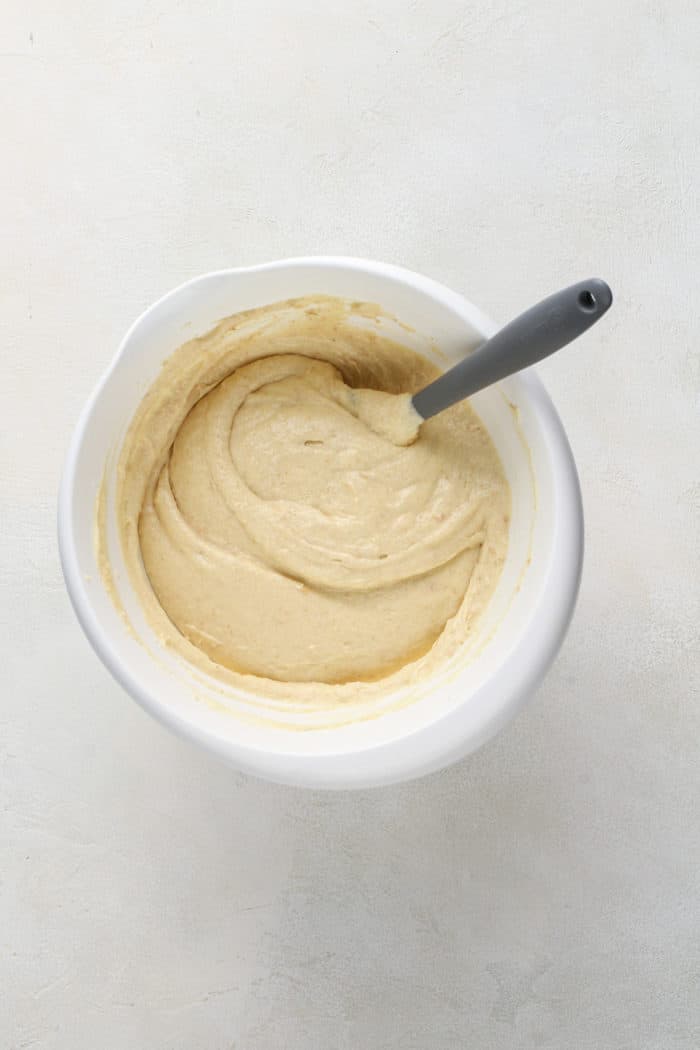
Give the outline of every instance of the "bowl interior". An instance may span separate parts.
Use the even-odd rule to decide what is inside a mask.
[[[519,694],[517,658],[540,610],[544,586],[550,573],[560,491],[547,416],[552,410],[537,380],[524,373],[477,395],[472,402],[496,444],[511,487],[512,519],[507,560],[493,599],[468,646],[444,670],[406,695],[392,695],[371,711],[340,709],[318,729],[318,715],[298,714],[296,727],[283,728],[251,716],[247,695],[208,678],[162,648],[145,620],[130,586],[117,540],[114,511],[115,470],[121,444],[136,406],[156,376],[163,360],[185,341],[210,329],[223,317],[255,306],[313,293],[334,294],[377,302],[409,328],[396,328],[388,321],[386,332],[447,368],[492,332],[492,325],[461,297],[425,278],[378,264],[322,259],[296,261],[206,275],[172,292],[149,309],[130,329],[112,366],[88,404],[76,432],[63,483],[59,515],[61,549],[69,590],[83,627],[105,663],[132,695],[161,719],[251,771],[282,779],[301,780],[291,771],[295,761],[314,755],[330,763],[405,741],[415,756],[419,733],[460,710],[459,747],[462,752],[476,746],[499,725]],[[94,507],[103,478],[107,500],[107,533],[115,586],[131,626],[126,624],[107,592],[97,564],[94,542]]]

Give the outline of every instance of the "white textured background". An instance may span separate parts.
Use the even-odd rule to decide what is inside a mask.
[[[700,9],[694,0],[483,2],[257,2],[4,0],[0,34],[0,532],[0,1048],[18,1050],[696,1050],[700,1045],[698,594],[700,221],[698,213]],[[615,288],[615,308],[595,332],[541,368],[568,429],[581,471],[587,518],[587,557],[579,607],[565,647],[531,707],[490,746],[458,767],[415,784],[359,794],[301,793],[239,777],[150,722],[108,677],[79,631],[62,587],[54,531],[55,496],[64,452],[79,410],[132,318],[168,288],[204,270],[306,253],[348,253],[393,261],[442,279],[502,321],[569,281],[600,273]]]

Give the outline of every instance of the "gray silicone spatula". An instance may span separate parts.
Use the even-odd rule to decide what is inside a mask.
[[[531,366],[565,346],[582,334],[604,315],[612,303],[612,291],[603,280],[595,278],[579,282],[548,297],[529,309],[498,331],[495,335],[435,381],[413,396],[412,404],[424,421],[467,397],[509,375]]]

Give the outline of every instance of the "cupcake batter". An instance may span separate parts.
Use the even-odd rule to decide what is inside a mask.
[[[139,409],[126,438],[119,465],[118,523],[129,572],[150,620],[163,639],[200,666],[250,690],[275,693],[275,683],[284,683],[285,697],[303,702],[312,686],[329,705],[347,698],[348,688],[395,687],[446,662],[468,636],[496,585],[506,552],[510,495],[498,456],[484,427],[468,404],[460,404],[420,426],[409,396],[438,373],[426,359],[382,335],[377,307],[321,296],[264,307],[231,317],[169,358]]]

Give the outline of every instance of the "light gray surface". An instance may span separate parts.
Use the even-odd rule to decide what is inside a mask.
[[[5,0],[0,51],[1,409],[0,632],[4,685],[0,701],[0,1047],[51,1050],[414,1050],[696,1050],[700,1043],[698,988],[698,431],[698,6],[695,2],[371,3],[317,5],[254,2],[84,4]],[[134,315],[169,287],[206,269],[317,252],[359,254],[394,261],[443,279],[502,321],[582,274],[602,273],[616,291],[616,305],[602,325],[540,368],[570,433],[584,488],[588,542],[580,604],[562,655],[530,708],[489,747],[462,765],[413,785],[357,795],[304,794],[240,778],[162,730],[128,700],[94,657],[73,619],[58,571],[53,505],[64,450],[79,409]]]

